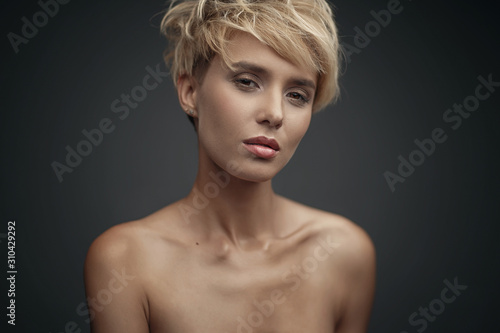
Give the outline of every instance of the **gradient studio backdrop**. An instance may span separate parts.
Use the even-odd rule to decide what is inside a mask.
[[[370,41],[357,39],[358,48],[352,52],[342,80],[342,101],[314,117],[311,127],[292,161],[274,181],[276,192],[310,205],[344,215],[362,226],[373,237],[378,258],[377,292],[369,331],[378,333],[423,332],[493,332],[497,326],[499,266],[499,160],[498,156],[500,87],[460,124],[442,120],[446,110],[475,94],[479,75],[500,82],[497,16],[492,4],[457,1],[403,0],[387,25],[378,29],[371,11],[387,10],[387,0],[359,1],[338,0],[335,4],[343,45],[355,46],[354,36],[369,26]],[[161,62],[165,41],[159,36],[155,14],[163,9],[163,1],[69,1],[15,53],[7,36],[10,31],[21,36],[24,16],[33,23],[33,15],[42,10],[36,0],[1,3],[3,41],[1,82],[2,188],[0,236],[1,280],[1,332],[90,332],[79,307],[85,299],[82,274],[84,258],[92,240],[114,224],[142,217],[188,194],[196,171],[196,135],[179,107],[171,81],[167,77],[127,114],[112,112],[111,102],[140,85],[150,66],[153,70]],[[85,138],[81,131],[96,129],[106,117],[112,122],[113,132],[104,135],[102,142],[59,182],[50,164],[55,161],[65,164],[66,146],[74,148]],[[399,155],[407,159],[417,147],[414,141],[428,139],[435,128],[442,128],[448,140],[437,144],[434,152],[392,191],[383,175],[386,171],[398,174]],[[7,243],[5,236],[9,220],[16,220],[16,256],[17,264],[15,328],[7,324]],[[446,278],[451,284],[455,280],[468,287],[449,304],[439,302]],[[417,311],[431,304],[437,314],[427,319]],[[411,325],[408,318],[417,312],[418,325]]]

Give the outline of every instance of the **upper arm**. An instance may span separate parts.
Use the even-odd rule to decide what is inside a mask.
[[[346,242],[349,248],[345,256],[345,271],[344,284],[345,286],[343,307],[339,323],[336,328],[336,333],[359,333],[366,332],[368,327],[373,301],[375,289],[375,250],[372,242],[368,235],[361,229],[357,226]]]
[[[135,263],[134,244],[120,228],[114,227],[106,232],[95,240],[90,247],[85,261],[84,272],[85,286],[89,311],[91,330],[94,333],[132,332],[136,333],[149,332],[145,297],[141,286],[139,272]]]

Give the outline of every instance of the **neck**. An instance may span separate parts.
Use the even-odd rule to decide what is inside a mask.
[[[209,236],[221,234],[235,245],[256,241],[258,243],[277,236],[278,232],[279,197],[274,193],[270,180],[262,182],[251,182],[234,177],[211,161],[207,159],[200,159],[198,174],[191,192],[183,201],[187,206],[191,207],[189,217],[190,222],[196,222]]]

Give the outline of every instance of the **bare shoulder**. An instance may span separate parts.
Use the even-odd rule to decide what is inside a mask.
[[[338,300],[336,332],[366,332],[374,297],[376,278],[376,260],[374,244],[366,231],[352,221],[342,216],[294,203],[289,206],[296,216],[302,216],[301,220],[308,222],[311,235],[331,254],[328,258],[331,265],[329,270],[330,274],[328,281],[335,281],[329,290],[334,299]]]
[[[141,284],[141,269],[139,265],[141,261],[141,234],[144,232],[139,223],[131,222],[127,222],[110,228],[94,240],[88,250],[84,266],[84,279],[86,292],[88,299],[97,299],[99,295],[111,290],[111,286],[117,290],[125,289],[117,295],[110,294],[115,299],[122,299],[122,304],[127,303],[131,306],[135,305],[134,311],[144,312],[147,303],[145,295],[142,291]],[[100,322],[100,311],[106,302],[102,301],[95,305],[89,304],[91,314],[91,318],[93,325]],[[118,280],[123,282],[121,286],[114,281]],[[116,307],[119,302],[113,302],[112,307]]]
[[[375,247],[370,237],[366,231],[354,222],[343,216],[311,207],[287,199],[292,216],[298,216],[300,221],[306,221],[310,233],[312,237],[321,239],[326,242],[333,243],[336,250],[336,256],[338,263],[346,266],[345,268],[356,270],[358,268],[362,270],[370,269],[374,268],[375,256]]]
[[[171,213],[172,209],[164,209],[140,220],[119,224],[108,229],[93,241],[88,251],[84,267],[84,276],[86,293],[89,307],[89,315],[93,332],[148,332],[149,311],[149,297],[146,286],[150,275],[158,265],[159,257],[169,259],[176,255],[167,249],[172,242],[169,221],[175,219]]]
[[[97,265],[101,266],[112,263],[122,264],[133,259],[136,248],[140,247],[141,239],[141,235],[145,232],[138,221],[132,221],[114,226],[104,232],[93,241],[88,251],[86,261],[86,267],[90,265]]]
[[[356,262],[364,263],[374,260],[375,250],[374,245],[370,237],[366,231],[354,222],[342,216],[324,211],[319,211],[317,219],[319,225],[321,225],[327,235],[332,235],[339,243],[340,252],[350,260],[354,260]]]
[[[95,239],[92,243],[87,254],[86,263],[86,267],[91,264],[98,265],[125,265],[130,266],[141,263],[141,264],[154,253],[158,246],[164,246],[171,241],[176,241],[169,236],[175,234],[179,237],[182,237],[182,228],[177,227],[175,222],[177,218],[172,212],[172,208],[168,206],[167,207],[144,218],[138,220],[122,223],[111,227]]]

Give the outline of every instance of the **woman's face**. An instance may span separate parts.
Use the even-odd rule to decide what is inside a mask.
[[[271,49],[247,33],[238,33],[228,44],[228,49],[234,69],[227,68],[219,56],[215,56],[208,67],[201,83],[194,88],[193,97],[196,104],[200,157],[209,159],[208,163],[214,163],[234,176],[250,181],[261,182],[273,178],[289,161],[307,130],[310,123],[317,80],[317,76],[315,72],[295,65],[282,58]],[[237,175],[226,167],[230,161],[238,170]]]

